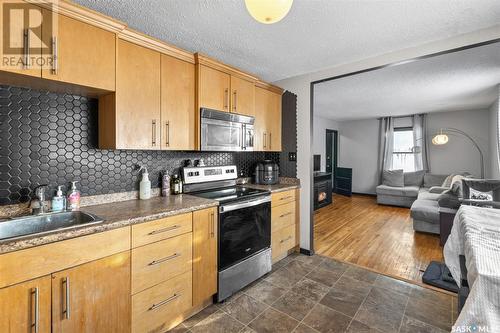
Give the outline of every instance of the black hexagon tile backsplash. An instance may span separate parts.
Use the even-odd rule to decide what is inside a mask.
[[[134,168],[138,163],[147,166],[153,187],[159,187],[162,172],[173,174],[188,159],[204,158],[206,165],[219,165],[236,164],[243,175],[250,176],[255,163],[264,159],[270,159],[279,163],[279,153],[250,152],[197,152],[118,150],[103,150],[97,148],[98,139],[97,120],[98,105],[97,100],[80,96],[47,92],[9,86],[0,85],[0,205],[13,204],[31,200],[33,188],[41,184],[49,184],[51,197],[58,185],[65,185],[66,191],[70,181],[76,180],[83,195],[94,195],[129,191],[138,189],[139,176]]]

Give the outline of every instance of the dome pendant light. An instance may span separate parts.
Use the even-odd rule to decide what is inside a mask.
[[[264,24],[272,24],[280,21],[287,15],[291,8],[293,0],[245,0],[245,4],[248,11],[253,18],[257,21]]]

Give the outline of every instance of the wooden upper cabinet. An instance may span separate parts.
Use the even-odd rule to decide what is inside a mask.
[[[44,13],[41,8],[21,0],[0,2],[0,16],[2,19],[2,23],[0,27],[0,60],[0,70],[20,74],[37,77],[41,77],[41,68],[39,60],[42,54],[42,26],[44,19]],[[30,21],[25,18],[24,12],[28,10],[33,17],[32,23],[38,23],[34,26],[30,26]],[[3,30],[8,28],[10,29],[9,33]],[[10,46],[6,50],[5,46]],[[3,22],[6,17],[7,21]],[[16,8],[18,10],[10,10]],[[8,37],[8,40],[3,39]]]
[[[0,289],[0,332],[11,333],[21,333],[32,332],[47,333],[51,332],[51,280],[50,276],[46,276],[40,278],[14,285],[6,288]]]
[[[267,127],[269,131],[269,151],[281,151],[282,147],[281,139],[282,135],[282,95],[274,92],[270,92],[269,101],[269,111],[267,114]]]
[[[253,82],[246,80],[240,78],[235,76],[231,76],[230,83],[231,81],[231,112],[245,115],[254,116],[255,114],[255,87]]]
[[[217,292],[217,224],[217,208],[210,208],[193,212],[193,306],[195,307],[200,305]]]
[[[279,151],[282,149],[281,140],[281,94],[258,86],[255,86],[255,150],[262,151]]]
[[[42,70],[42,77],[48,79],[111,91],[115,91],[115,66],[116,34],[77,20],[58,14],[50,15],[50,11],[44,9],[43,38],[44,44],[50,47],[50,51],[52,58],[52,65]],[[51,20],[55,22],[47,22]]]
[[[196,125],[195,94],[195,65],[167,55],[161,55],[161,149],[172,150],[195,150]]]
[[[198,97],[199,99],[198,103],[200,107],[229,112],[230,102],[230,75],[204,65],[199,65],[198,81]]]
[[[161,120],[160,101],[160,53],[144,47],[119,39],[117,43],[117,58],[116,75],[117,81],[115,93],[100,97],[99,102],[99,147],[109,149],[132,149],[155,150],[160,149],[160,124]]]
[[[53,332],[130,332],[131,323],[130,274],[130,252],[128,251],[52,274],[52,324]]]

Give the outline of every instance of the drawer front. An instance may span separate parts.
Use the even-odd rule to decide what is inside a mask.
[[[153,332],[165,332],[185,319],[184,314],[191,308],[192,300],[192,276],[191,272],[187,272],[132,296],[132,333]]]
[[[271,222],[271,231],[274,232],[285,227],[290,225],[295,224],[296,220],[295,209],[295,202],[291,202],[278,206],[272,207]]]
[[[271,243],[272,251],[272,257],[273,259],[281,256],[285,254],[288,250],[292,249],[295,245],[295,234],[296,230],[295,225],[291,225],[272,233],[272,245]]]
[[[294,202],[296,199],[295,190],[291,190],[287,191],[274,193],[273,192],[271,196],[272,198],[272,207],[278,206],[284,204],[291,202]]]
[[[192,213],[187,213],[185,214],[177,215],[132,226],[132,246],[133,248],[180,235],[192,231]]]
[[[185,272],[192,270],[192,233],[188,233],[183,235],[137,248],[132,250],[132,295]]]

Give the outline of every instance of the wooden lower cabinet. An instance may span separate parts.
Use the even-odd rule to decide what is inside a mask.
[[[47,333],[51,332],[51,276],[45,276],[36,279],[14,285],[6,288],[0,289],[0,332],[5,333],[21,333],[32,332]]]
[[[130,310],[130,252],[127,251],[52,274],[52,328],[54,332],[129,332],[131,319]]]
[[[271,239],[272,261],[275,262],[283,258],[299,244],[299,201],[299,190],[297,189],[282,192],[272,193],[271,200]]]
[[[164,332],[180,323],[184,320],[184,313],[190,310],[192,306],[192,274],[190,271],[161,283],[132,296],[132,333],[153,332]]]
[[[193,213],[193,306],[197,307],[217,292],[217,237],[218,219],[217,208],[210,208],[203,210],[197,211]]]

